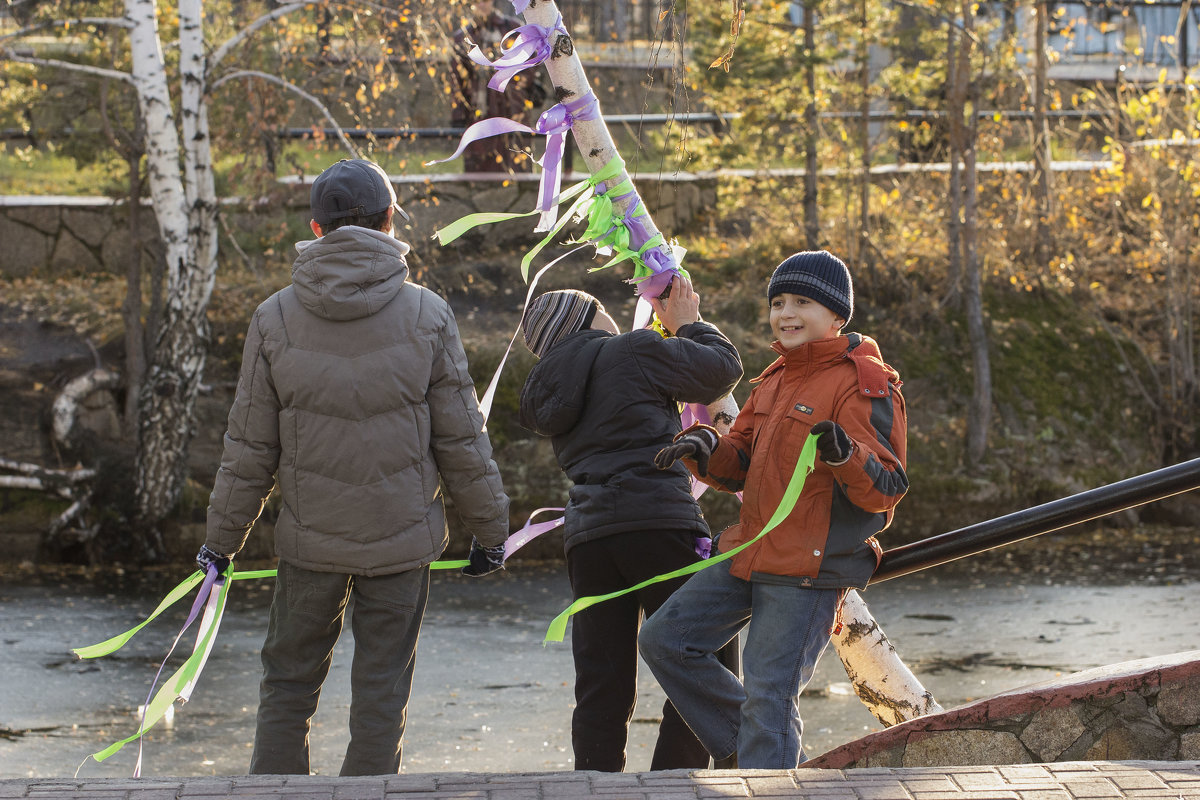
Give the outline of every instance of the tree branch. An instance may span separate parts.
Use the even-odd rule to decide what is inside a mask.
[[[327,108],[319,99],[293,84],[278,77],[264,72],[252,70],[239,70],[225,75],[211,84],[210,92],[214,91],[226,82],[236,78],[258,78],[276,84],[297,94],[314,105],[337,131],[339,137],[347,151],[355,158],[362,158],[357,148],[345,134],[342,127],[335,119]]]
[[[123,72],[53,59],[47,59],[17,55],[10,50],[4,48],[0,53],[0,57],[13,62],[56,68],[83,73],[96,77],[106,78],[123,82],[131,86],[136,85],[132,76]]]
[[[231,50],[239,45],[250,36],[268,24],[294,11],[302,9],[312,5],[312,2],[294,2],[280,7],[271,12],[256,19],[240,30],[225,42],[213,53],[208,62],[210,72],[218,65]]]
[[[84,17],[80,18],[61,20],[51,20],[24,27],[0,36],[0,42],[9,40],[20,39],[28,35],[49,29],[60,28],[68,30],[72,27],[90,25],[94,26],[107,27],[132,28],[131,22],[123,18]]]

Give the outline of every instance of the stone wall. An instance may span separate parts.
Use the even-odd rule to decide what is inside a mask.
[[[134,248],[128,233],[126,204],[106,198],[0,196],[0,276],[54,278],[103,272],[122,275]],[[438,248],[426,245],[437,229],[464,215],[477,212],[528,212],[536,205],[538,175],[443,175],[393,176],[400,201],[413,218],[401,235],[422,250],[423,256],[436,260]],[[687,225],[701,209],[716,206],[715,181],[681,176],[635,175],[636,186],[658,227],[669,237]],[[293,220],[308,220],[308,182],[293,179],[284,183],[284,203],[256,208],[235,200],[222,204],[226,231],[240,237],[279,236],[280,218],[292,215]],[[537,218],[531,216],[482,228],[466,237],[467,243],[485,238],[493,244],[532,244],[542,237],[532,233]],[[144,217],[144,246],[151,255],[159,250],[152,214]],[[564,189],[587,176],[578,173],[565,176]]]
[[[1200,650],[1101,667],[1005,693],[938,714],[912,720],[839,747],[801,765],[818,768],[960,766],[1107,760],[1200,760]]]

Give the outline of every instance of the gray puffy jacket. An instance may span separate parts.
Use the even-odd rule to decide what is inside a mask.
[[[283,505],[274,531],[277,556],[305,569],[369,575],[394,573],[429,564],[442,553],[449,539],[440,485],[445,487],[470,533],[486,546],[502,543],[508,535],[508,500],[494,461],[453,313],[446,302],[428,289],[407,282],[406,244],[379,231],[344,226],[314,241],[299,242],[292,283],[260,304],[249,326],[236,396],[229,415],[223,456],[210,500],[206,544],[218,553],[237,554],[277,480]]]

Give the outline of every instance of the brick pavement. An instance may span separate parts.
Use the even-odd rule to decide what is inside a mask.
[[[1135,798],[1139,800],[1200,800],[1200,762],[1129,761],[1125,762],[1071,762],[1006,766],[834,769],[678,771],[612,774],[591,772],[508,773],[434,773],[348,778],[321,776],[249,776],[172,778],[36,779],[0,780],[0,799],[83,800],[354,800],[574,800],[596,797],[606,800],[704,800],[712,798],[801,797],[811,800],[1101,800],[1105,798]]]

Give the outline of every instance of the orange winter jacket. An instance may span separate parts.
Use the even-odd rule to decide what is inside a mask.
[[[741,579],[824,588],[864,588],[877,566],[882,551],[874,537],[890,524],[894,508],[906,491],[906,415],[899,374],[882,360],[876,341],[857,333],[810,342],[788,351],[777,342],[772,346],[781,356],[751,383],[757,384],[728,434],[720,438],[703,481],[720,490],[744,493],[739,523],[724,531],[718,545],[723,553],[757,536],[779,505],[811,427],[826,418],[839,424],[853,441],[853,452],[847,463],[831,467],[818,459],[791,514],[778,526],[732,559],[731,573]]]

